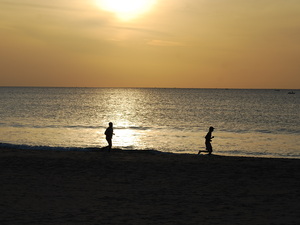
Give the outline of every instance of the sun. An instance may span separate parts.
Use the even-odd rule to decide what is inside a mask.
[[[103,10],[115,13],[118,18],[124,20],[130,20],[135,18],[146,12],[151,9],[151,8],[154,4],[156,0],[96,0],[96,4]]]

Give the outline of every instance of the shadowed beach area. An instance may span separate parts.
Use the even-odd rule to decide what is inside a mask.
[[[32,225],[65,224],[108,224],[123,224],[162,224],[166,225],[187,224],[256,224],[285,224],[300,224],[300,159],[275,159],[263,158],[231,157],[214,155],[166,154],[153,151],[129,151],[113,150],[109,152],[94,150],[89,152],[69,151],[51,151],[7,149],[0,149],[0,177],[1,181],[0,224],[5,225],[28,224]]]

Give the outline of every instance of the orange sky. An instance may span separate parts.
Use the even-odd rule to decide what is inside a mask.
[[[249,1],[231,0],[145,0],[145,6],[132,12],[129,7],[137,0],[114,0],[116,5],[105,6],[105,0],[57,0],[49,1],[27,0],[0,0],[0,86],[86,86],[97,87],[173,87],[196,88],[275,88],[300,89],[300,7],[299,0],[253,0]],[[124,14],[123,9],[129,11]]]

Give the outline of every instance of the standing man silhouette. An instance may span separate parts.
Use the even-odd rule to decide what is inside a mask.
[[[108,143],[108,150],[110,151],[112,147],[112,138],[114,134],[113,131],[113,124],[111,121],[109,124],[109,127],[106,129],[104,134],[106,135],[106,139]]]

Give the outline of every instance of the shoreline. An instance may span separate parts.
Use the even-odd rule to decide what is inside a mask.
[[[44,151],[65,152],[94,152],[92,151],[99,152],[105,152],[107,147],[59,147],[41,146],[21,145],[5,143],[0,143],[0,150],[3,149],[19,150],[26,151]],[[253,158],[274,159],[293,159],[300,160],[300,158],[295,156],[284,157],[276,156],[272,156],[252,155],[234,154],[232,155],[220,154],[219,155],[217,151],[215,151],[211,154],[215,156],[226,157],[235,157],[240,158],[238,157],[249,158]],[[121,152],[119,151],[126,152],[155,152],[158,154],[165,154],[186,155],[198,155],[198,150],[193,153],[189,152],[184,153],[174,152],[166,152],[154,149],[148,149],[144,150],[138,149],[131,149],[113,148],[112,152]],[[204,152],[199,155],[207,155]]]
[[[86,148],[69,148],[45,147],[41,146],[37,149],[23,148],[16,148],[4,147],[0,146],[0,154],[3,156],[11,156],[15,154],[26,156],[44,156],[45,158],[57,155],[64,155],[65,157],[70,156],[71,158],[74,157],[87,154],[97,154],[105,156],[110,154],[118,156],[122,156],[131,155],[136,157],[143,156],[160,156],[163,158],[176,157],[184,159],[197,160],[197,158],[208,158],[233,160],[234,161],[238,160],[242,160],[267,161],[289,161],[291,160],[300,162],[299,158],[270,157],[253,156],[237,155],[224,155],[212,153],[210,156],[206,153],[197,154],[197,152],[193,153],[183,153],[165,152],[153,149],[144,150],[132,149],[134,150],[117,148],[112,148],[111,151],[108,151],[107,147],[98,148],[94,147]]]
[[[300,159],[243,157],[211,155],[173,154],[161,154],[154,151],[123,150],[107,152],[103,151],[49,151],[25,150],[0,148],[0,174],[1,184],[0,223],[4,225],[27,224],[75,224],[126,224],[130,225],[141,224],[162,224],[166,225],[183,224],[279,224],[300,224],[300,217],[298,211],[300,204]]]

